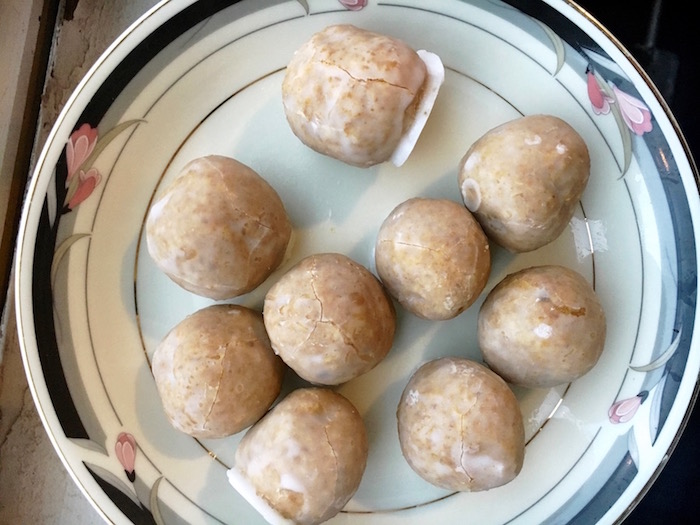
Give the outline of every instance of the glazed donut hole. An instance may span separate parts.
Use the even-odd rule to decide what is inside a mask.
[[[300,388],[289,394],[257,423],[246,432],[235,453],[235,466],[228,471],[229,482],[272,523],[292,523],[306,525],[317,525],[335,516],[357,491],[366,467],[368,452],[368,440],[365,425],[355,406],[345,396],[325,388]]]
[[[606,320],[604,310],[593,288],[580,274],[566,267],[555,265],[546,265],[524,269],[509,275],[496,285],[488,295],[480,309],[477,328],[479,345],[485,360],[491,368],[509,382],[525,387],[545,388],[571,382],[581,377],[594,367],[603,352],[606,334]]]
[[[264,322],[274,350],[300,377],[314,384],[337,385],[358,377],[376,366],[391,350],[396,329],[396,316],[393,304],[379,281],[370,271],[347,256],[335,253],[323,253],[306,257],[283,275],[270,289],[265,297],[263,310]]]
[[[197,311],[178,323],[161,341],[152,356],[152,373],[167,418],[176,429],[197,438],[222,438],[240,432],[262,417],[279,395],[285,370],[282,361],[273,353],[260,313],[238,305],[213,305]]]
[[[383,222],[378,233],[375,248],[375,264],[378,275],[390,293],[405,309],[422,318],[433,320],[445,320],[454,318],[474,303],[486,285],[490,272],[491,258],[488,240],[478,223],[464,206],[446,199],[412,198],[398,205]]]
[[[473,492],[491,489],[512,481],[521,470],[525,455],[524,426],[517,399],[505,381],[492,371],[480,364],[465,358],[449,357],[432,360],[424,364],[414,373],[404,389],[397,410],[398,431],[401,450],[410,467],[425,480],[435,485],[449,490]]]
[[[282,85],[282,100],[286,117],[292,131],[305,145],[318,152],[354,166],[367,167],[390,160],[397,166],[402,165],[410,154],[428,118],[445,75],[443,64],[437,55],[423,50],[416,51],[399,39],[365,30],[349,24],[329,26],[315,34],[297,50],[288,65]]]
[[[146,224],[146,237],[148,251],[156,266],[181,287],[195,294],[216,300],[230,299],[251,291],[261,284],[282,263],[291,235],[291,225],[282,201],[270,184],[252,169],[232,158],[216,155],[196,158],[186,165],[149,209]]]
[[[471,146],[459,164],[458,181],[464,204],[474,215],[490,238],[508,250],[515,253],[532,251],[549,243],[559,237],[571,219],[588,181],[590,173],[590,159],[587,146],[582,137],[564,120],[550,115],[530,115],[507,122],[487,132]]]

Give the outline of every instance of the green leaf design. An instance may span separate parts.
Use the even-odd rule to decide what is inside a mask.
[[[163,479],[162,475],[156,480],[151,488],[149,499],[149,503],[150,511],[157,525],[165,525],[165,522],[160,511],[158,503],[158,492],[159,486]]]
[[[92,152],[81,165],[79,169],[86,170],[93,164],[95,160],[106,147],[113,140],[126,129],[135,124],[146,121],[143,119],[133,119],[120,123],[111,129],[103,136],[99,138]]]
[[[79,234],[74,234],[65,239],[58,247],[54,253],[54,256],[52,261],[50,273],[51,285],[52,291],[55,284],[55,278],[60,264],[64,257],[75,242],[86,237],[90,237],[91,233],[77,233]]]
[[[640,372],[648,372],[659,368],[669,361],[679,347],[682,331],[681,329],[669,346],[658,358],[646,365],[640,366],[629,366],[632,370]]]
[[[104,481],[111,485],[125,496],[129,498],[136,506],[140,507],[141,505],[139,501],[131,488],[127,485],[116,475],[102,466],[84,461],[84,464]]]
[[[631,163],[632,153],[632,138],[630,132],[625,123],[618,105],[616,104],[611,104],[611,109],[621,134],[623,150],[623,165],[621,168],[621,174],[620,178],[624,177],[624,176],[628,170]]]
[[[306,0],[297,0],[300,5],[304,8],[306,14],[308,15],[310,11],[308,3]]]
[[[551,76],[556,76],[563,66],[566,56],[565,48],[562,39],[550,28],[539,20],[534,21],[539,25],[550,40],[553,46],[557,60],[555,69]]]
[[[77,446],[84,449],[102,454],[106,456],[107,452],[104,446],[95,441],[91,439],[77,438],[68,438],[72,443]]]
[[[80,171],[79,169],[74,175],[70,182],[64,202],[64,207],[72,199],[76,191],[79,184],[80,179],[79,175]],[[82,164],[81,167],[82,170]]]

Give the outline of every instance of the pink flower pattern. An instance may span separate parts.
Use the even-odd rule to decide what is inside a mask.
[[[627,125],[636,135],[640,136],[647,132],[651,131],[652,127],[651,120],[651,114],[647,106],[641,101],[618,88],[613,83],[612,88],[617,102],[624,120]]]
[[[98,130],[85,123],[71,134],[66,145],[66,155],[67,171],[66,186],[68,190],[67,200],[64,207],[68,210],[72,210],[90,196],[101,180],[101,175],[95,167],[87,167],[83,165],[93,152],[98,141]]]
[[[135,460],[137,447],[135,439],[131,433],[123,432],[118,435],[115,447],[115,451],[117,458],[123,467],[128,479],[133,483],[135,480]]]
[[[93,167],[86,172],[80,169],[78,186],[75,192],[70,199],[67,204],[68,209],[72,210],[73,209],[87,198],[94,190],[101,180],[101,176],[98,170]]]
[[[618,401],[611,406],[608,412],[608,416],[611,423],[616,424],[626,423],[632,419],[641,405],[646,399],[648,396],[648,391],[643,391],[633,397]]]
[[[587,87],[589,99],[591,101],[593,112],[597,115],[610,113],[610,103],[615,101],[613,99],[603,92],[592,70],[589,68],[586,73],[587,77]]]
[[[81,125],[78,129],[71,134],[66,146],[66,156],[68,173],[66,183],[67,186],[80,167],[93,151],[98,139],[98,133],[97,128],[93,128],[86,123]]]
[[[348,9],[354,11],[358,11],[364,8],[367,4],[367,0],[338,0],[342,5]]]
[[[612,104],[617,104],[621,116],[627,127],[634,133],[639,136],[652,130],[651,113],[648,107],[639,99],[620,89],[613,83],[609,81],[609,86],[605,85],[605,90],[601,84],[605,82],[599,78],[589,66],[586,71],[588,96],[594,113],[598,115],[610,113]]]

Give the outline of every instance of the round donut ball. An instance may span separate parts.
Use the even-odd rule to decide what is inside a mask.
[[[265,297],[263,313],[265,325],[275,352],[301,377],[315,384],[336,385],[353,379],[375,367],[388,353],[391,348],[396,328],[396,317],[393,305],[381,284],[371,272],[345,255],[325,252],[305,258],[283,275],[271,288]]]
[[[192,314],[176,325],[164,338],[155,350],[152,360],[152,371],[165,413],[173,426],[182,432],[198,438],[220,438],[234,434],[248,427],[262,417],[279,394],[284,373],[284,365],[271,348],[260,313],[240,305],[211,305]]]
[[[444,320],[454,318],[472,304],[483,290],[490,274],[491,259],[488,240],[480,226],[468,210],[458,203],[444,199],[413,198],[402,203],[393,210],[380,227],[375,245],[375,262],[378,275],[391,294],[407,310],[422,318],[433,320]]]
[[[294,391],[287,396],[245,434],[235,453],[235,467],[228,472],[231,484],[248,499],[262,500],[279,515],[300,525],[313,525],[321,523],[336,515],[357,491],[366,467],[368,452],[368,441],[364,423],[359,413],[348,399],[326,388],[302,388]],[[249,498],[252,490],[257,497]]]
[[[422,131],[444,78],[444,69],[438,57],[425,51],[415,51],[401,40],[346,24],[330,26],[315,34],[297,50],[288,65],[282,86],[282,99],[286,117],[293,133],[305,144],[316,151],[355,166],[366,167],[389,160],[400,166],[405,161]]]
[[[222,156],[207,156],[190,161],[150,208],[146,223],[146,236],[148,251],[156,265],[176,283],[190,292],[216,300],[229,299],[251,291],[264,281],[282,262],[291,234],[291,225],[281,199],[273,188],[252,169],[234,159]]]
[[[523,386],[546,388],[570,382],[580,377],[594,367],[603,351],[606,333],[606,321],[603,308],[592,287],[584,277],[569,268],[555,265],[547,265],[528,268],[509,275],[496,285],[488,295],[480,310],[478,320],[478,340],[485,360],[491,368],[509,382]]]
[[[565,121],[551,115],[533,115],[516,119],[494,128],[474,143],[460,162],[458,179],[464,203],[480,223],[488,236],[500,245],[512,252],[529,252],[552,242],[563,232],[571,218],[589,179],[590,161],[587,145],[579,134]]]
[[[506,383],[497,375],[482,365],[464,358],[448,357],[431,361],[421,366],[413,375],[404,389],[397,411],[399,439],[402,452],[409,465],[425,480],[439,487],[456,491],[482,491],[503,485],[514,479],[522,468],[524,457],[524,426],[517,399]]]

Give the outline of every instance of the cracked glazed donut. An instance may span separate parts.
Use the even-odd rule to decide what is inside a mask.
[[[521,470],[524,459],[524,425],[517,399],[506,383],[496,374],[480,364],[464,358],[446,357],[427,362],[415,372],[404,389],[397,410],[398,428],[401,450],[409,465],[425,480],[439,487],[456,491],[476,492],[501,486],[513,480]]]
[[[422,318],[434,320],[444,320],[454,318],[471,305],[477,298],[485,286],[490,273],[491,261],[488,240],[478,223],[467,209],[461,204],[445,199],[412,198],[398,205],[383,222],[378,232],[375,249],[375,261],[378,275],[391,294],[404,308]]]
[[[178,323],[162,340],[153,354],[152,371],[165,413],[173,426],[184,433],[200,438],[220,438],[234,434],[248,427],[262,417],[279,394],[284,373],[284,365],[271,349],[260,313],[238,305],[213,305],[197,311]]]
[[[364,423],[359,413],[348,399],[326,388],[302,388],[294,391],[287,396],[245,434],[236,451],[234,467],[227,472],[231,485],[263,515],[269,523],[281,524],[314,525],[324,522],[336,515],[357,491],[365,469],[368,453],[368,441]]]
[[[388,353],[392,346],[396,325],[395,311],[391,300],[376,277],[363,266],[343,254],[325,253],[310,256],[302,260],[282,276],[269,290],[264,300],[263,317],[274,351],[302,378],[315,384],[337,385],[359,376],[376,366]]]
[[[479,344],[485,360],[491,368],[509,382],[527,387],[546,388],[570,382],[581,377],[595,366],[604,349],[606,334],[605,312],[593,288],[583,276],[568,268],[556,265],[543,265],[524,269],[507,276],[491,290],[480,309],[477,330]]]
[[[146,223],[146,236],[148,251],[155,264],[176,283],[190,292],[216,300],[229,299],[251,291],[264,281],[282,262],[291,234],[291,225],[282,201],[274,189],[251,168],[229,157],[214,155],[195,159],[188,163],[149,210]]]
[[[572,217],[589,179],[590,163],[588,148],[582,137],[565,120],[549,115],[530,115],[507,122],[489,131],[472,145],[460,162],[458,180],[464,203],[480,223],[488,237],[510,251],[517,253],[535,250],[555,240],[564,230]]]
[[[368,31],[347,24],[330,26],[315,34],[297,50],[288,65],[282,86],[282,99],[287,120],[294,134],[305,144],[316,151],[355,166],[367,167],[390,160],[397,166],[403,164],[410,154],[428,118],[444,78],[444,68],[438,56],[423,50],[415,51],[401,40]]]

